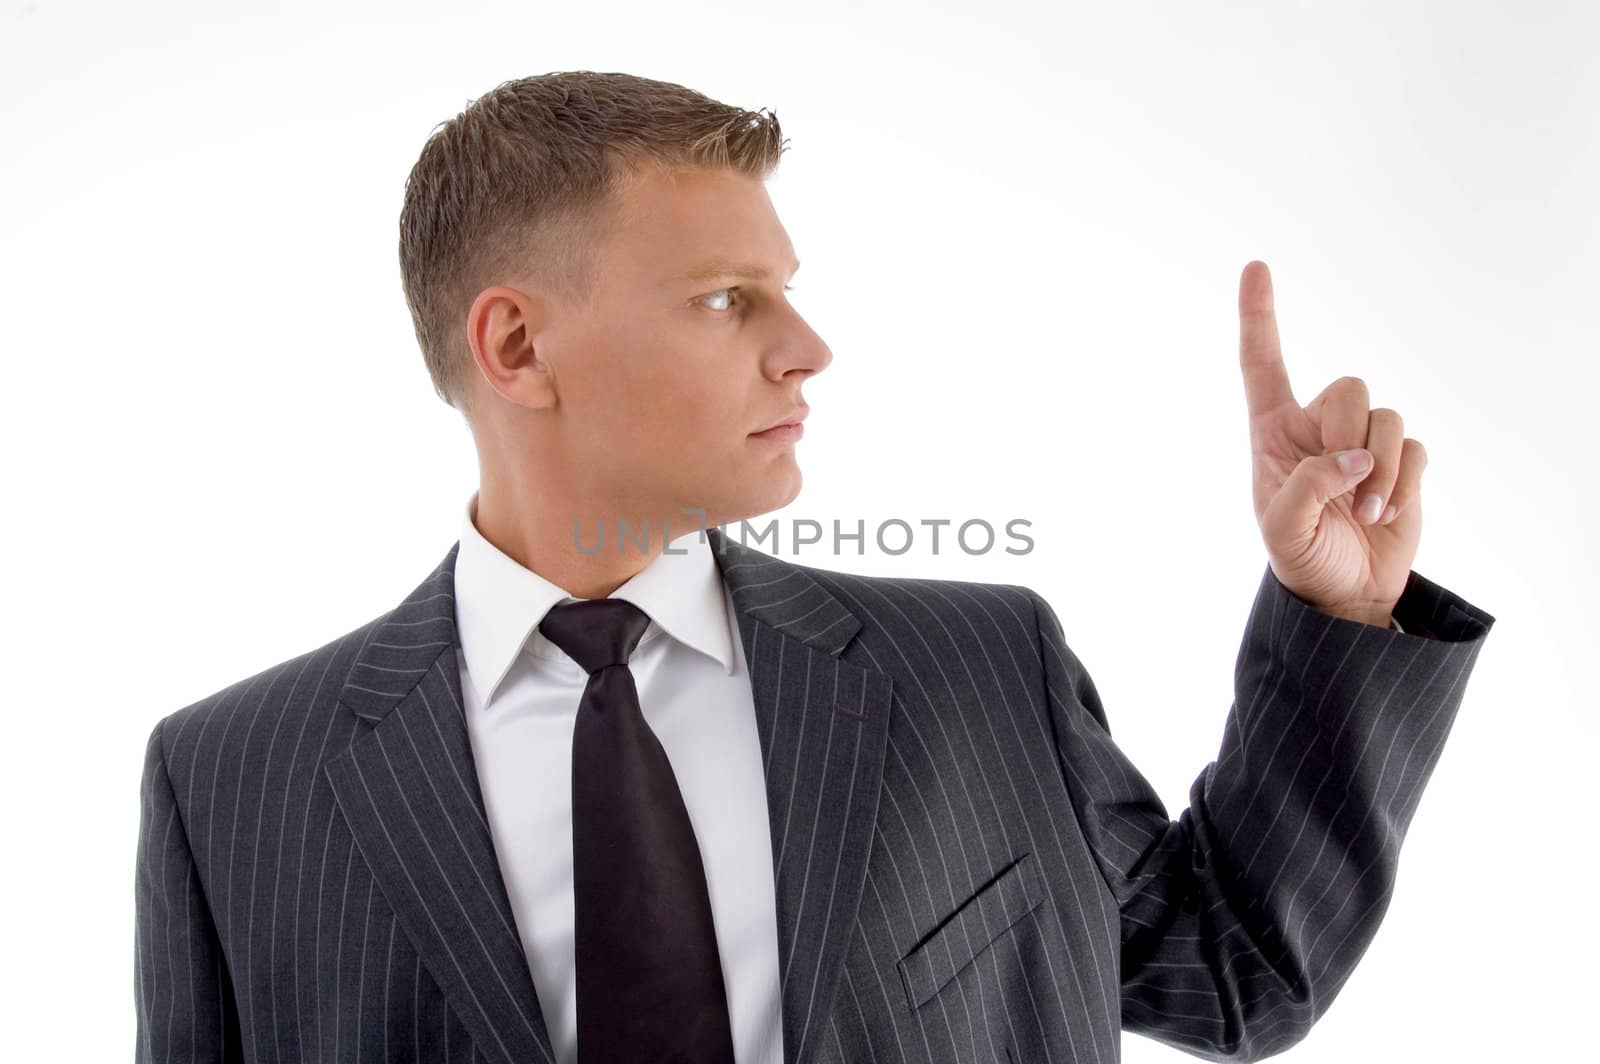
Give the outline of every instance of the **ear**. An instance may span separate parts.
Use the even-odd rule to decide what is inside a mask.
[[[486,384],[507,401],[530,408],[548,408],[555,403],[554,375],[548,362],[540,358],[535,341],[549,312],[546,300],[509,286],[497,285],[485,289],[478,294],[467,314],[466,329],[469,349],[480,376]]]

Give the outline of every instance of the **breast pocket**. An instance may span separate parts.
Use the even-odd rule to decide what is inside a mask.
[[[976,958],[1004,932],[1038,906],[1046,896],[1032,854],[1024,854],[1004,871],[965,902],[897,963],[911,1008],[918,1008]]]

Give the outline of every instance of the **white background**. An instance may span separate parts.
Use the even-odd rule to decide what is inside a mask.
[[[779,519],[1030,519],[1031,554],[931,552],[780,552],[832,568],[1029,584],[1046,594],[1103,696],[1116,738],[1176,813],[1220,741],[1243,623],[1266,562],[1252,506],[1235,309],[1240,270],[1255,257],[1271,266],[1287,368],[1302,404],[1340,375],[1357,374],[1427,448],[1424,533],[1414,569],[1498,617],[1406,843],[1392,907],[1364,962],[1291,1061],[1571,1060],[1592,1042],[1582,1017],[1594,979],[1594,535],[1597,243],[1600,18],[1591,4],[1532,3],[730,4],[87,4],[38,1],[0,15],[0,280],[5,348],[7,726],[4,788],[8,962],[0,971],[6,1059],[114,1060],[133,1052],[133,874],[142,747],[157,719],[242,677],[331,639],[394,606],[449,550],[477,471],[465,425],[432,394],[401,293],[395,246],[403,181],[431,128],[501,81],[557,69],[627,70],[777,113],[791,146],[769,190],[804,265],[790,297],[831,345],[836,361],[809,386],[804,493]],[[1129,1034],[1128,1064],[1191,1058]]]

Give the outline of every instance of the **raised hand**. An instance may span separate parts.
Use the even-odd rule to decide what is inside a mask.
[[[1356,377],[1339,377],[1303,408],[1294,399],[1279,344],[1271,279],[1266,264],[1256,259],[1245,265],[1240,284],[1240,362],[1246,391],[1252,459],[1254,508],[1274,574],[1290,592],[1321,611],[1384,627],[1406,584],[1421,535],[1420,479],[1428,457],[1419,441],[1405,437],[1401,415],[1389,408],[1370,409],[1366,382]],[[1340,463],[1341,454],[1358,460],[1347,470]]]

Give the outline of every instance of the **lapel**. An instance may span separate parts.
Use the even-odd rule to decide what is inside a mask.
[[[358,846],[423,962],[480,1048],[506,1064],[556,1061],[499,867],[466,729],[457,663],[453,574],[458,542],[424,581],[378,624],[347,675],[338,703],[369,724],[323,769]],[[714,527],[707,534],[734,607],[749,673],[765,772],[775,886],[784,1053],[786,1064],[807,1064],[817,1053],[821,1024],[835,996],[863,887],[879,797],[891,706],[891,677],[840,657],[862,622],[803,568],[742,545]]]

